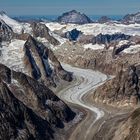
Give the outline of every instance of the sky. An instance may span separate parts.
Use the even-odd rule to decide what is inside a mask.
[[[4,11],[9,15],[60,15],[65,12],[72,10],[76,10],[82,13],[84,13],[88,15],[124,15],[130,13],[135,13],[139,11],[140,11],[140,0],[0,0],[0,11]]]

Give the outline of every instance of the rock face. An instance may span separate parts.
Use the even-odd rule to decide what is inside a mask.
[[[63,16],[57,17],[59,18],[55,21],[62,23],[67,23],[82,24],[91,23],[92,22],[90,18],[85,15],[80,13],[75,10],[74,10],[67,12],[62,15]]]
[[[76,29],[72,29],[74,30],[69,31],[64,34],[64,37],[70,40],[71,41],[77,41],[77,40],[80,36],[81,34],[82,36],[82,32]]]
[[[36,37],[46,38],[52,45],[58,45],[61,43],[59,41],[54,38],[54,37],[50,35],[50,31],[48,27],[47,27],[43,24],[35,22],[34,21],[31,25],[33,32],[33,36]]]
[[[108,44],[112,42],[115,42],[123,40],[129,40],[131,36],[120,33],[115,33],[117,34],[108,35],[110,34],[104,34],[106,35],[100,34],[93,38],[92,43],[95,44]]]
[[[13,31],[11,27],[7,25],[4,21],[0,19],[0,37],[2,41],[8,41],[12,38],[13,34]]]
[[[94,135],[93,140],[99,139],[100,140],[139,140],[140,136],[140,126],[139,122],[140,118],[140,108],[135,109],[135,110],[125,114],[126,113],[119,114],[121,115],[113,116],[112,116],[105,121],[102,126],[100,130]]]
[[[98,88],[95,92],[94,97],[95,100],[98,100],[104,103],[120,106],[135,105],[138,103],[139,97],[139,81],[138,76],[136,72],[136,68],[135,66],[131,66],[127,71],[123,71],[123,69],[121,69],[118,73],[116,77],[111,80],[110,80],[103,85]]]
[[[50,84],[56,85],[56,81],[59,79],[62,79],[67,81],[71,81],[72,79],[72,74],[68,72],[63,69],[60,63],[55,56],[51,50],[46,47],[41,43],[35,40],[33,37],[29,36],[29,37],[24,46],[25,54],[25,63],[27,67],[26,67],[31,75],[31,76],[37,80],[42,80],[46,83],[48,83],[47,86],[51,81],[52,83]]]
[[[16,72],[11,70],[7,67],[1,64],[0,65],[0,108],[1,106],[0,113],[0,120],[1,124],[0,133],[0,139],[6,140],[9,139],[24,139],[22,140],[33,139],[44,140],[49,139],[47,140],[54,138],[54,134],[56,129],[60,128],[64,128],[64,122],[68,122],[74,118],[75,114],[69,107],[56,96],[55,96],[53,92],[46,87],[45,85],[41,84],[37,81],[20,72]]]
[[[128,140],[135,139],[133,140],[138,140],[140,137],[140,126],[139,122],[140,118],[140,108],[137,109],[130,114],[127,118],[120,123],[119,122],[119,126],[116,132],[115,133],[113,140],[124,140],[124,139]]]
[[[124,23],[129,23],[127,24],[134,23],[140,23],[140,12],[133,14],[129,14],[125,16],[124,17],[122,21]]]

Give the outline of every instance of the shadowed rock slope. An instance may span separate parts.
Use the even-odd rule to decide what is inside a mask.
[[[26,68],[27,68],[30,75],[37,80],[41,80],[41,81],[49,84],[50,83],[54,85],[55,86],[58,80],[59,81],[61,79],[68,81],[71,81],[72,79],[72,74],[69,72],[65,71],[58,60],[55,56],[53,52],[48,48],[44,46],[44,45],[33,38],[34,37],[29,36],[29,37],[24,46],[25,54],[25,58]]]
[[[13,34],[13,31],[11,27],[7,25],[4,21],[0,19],[0,39],[3,41],[8,41],[12,38]]]
[[[46,87],[45,85],[41,84],[35,80],[22,73],[13,71],[11,70],[7,67],[1,64],[0,65],[0,118],[1,126],[0,135],[0,139],[6,140],[9,139],[21,139],[25,140],[32,139],[44,140],[48,139],[48,140],[53,138],[55,133],[59,127],[59,129],[65,128],[64,127],[64,123],[68,122],[74,118],[75,114],[67,105],[56,96],[55,96],[53,92]]]

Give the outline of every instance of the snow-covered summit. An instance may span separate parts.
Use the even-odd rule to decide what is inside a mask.
[[[68,12],[67,12],[58,17],[57,21],[63,23],[69,23],[82,24],[91,23],[92,22],[91,19],[84,14],[80,14],[82,13],[75,11],[77,10],[73,10]]]
[[[125,16],[124,15],[123,22],[126,23],[140,23],[140,12],[138,12],[134,14],[129,14]]]
[[[23,28],[21,24],[15,20],[6,15],[7,14],[3,11],[1,11],[0,14],[0,20],[3,20],[6,24],[12,28],[15,33],[21,33],[21,32]]]

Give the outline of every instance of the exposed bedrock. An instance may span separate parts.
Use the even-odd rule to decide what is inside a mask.
[[[56,82],[55,84],[55,78],[59,78],[67,81],[71,81],[72,79],[72,75],[71,73],[64,70],[61,65],[57,58],[56,58],[54,54],[50,49],[45,46],[40,42],[37,41],[32,37],[30,35],[24,46],[25,54],[25,63],[27,64],[27,68],[33,77],[37,80],[42,79],[46,81],[46,82],[50,82],[49,81],[54,83],[55,86]],[[47,79],[48,81],[45,80]]]
[[[9,68],[1,64],[0,65],[0,104],[1,108],[0,110],[1,132],[1,139],[5,139],[4,140],[12,138],[17,139],[21,137],[24,139],[28,139],[30,138],[42,140],[43,139],[49,139],[53,138],[53,133],[55,133],[56,128],[64,128],[64,122],[66,123],[73,119],[75,115],[75,113],[62,101],[49,89],[44,85],[28,76],[20,72],[11,71]]]
[[[98,88],[97,89],[94,94],[94,98],[96,101],[100,101],[104,103],[114,105],[120,107],[118,106],[123,106],[134,105],[138,104],[139,98],[140,97],[139,90],[139,78],[137,73],[136,68],[135,66],[131,66],[126,70],[123,69],[123,65],[122,67],[117,74],[116,77],[110,80]]]

